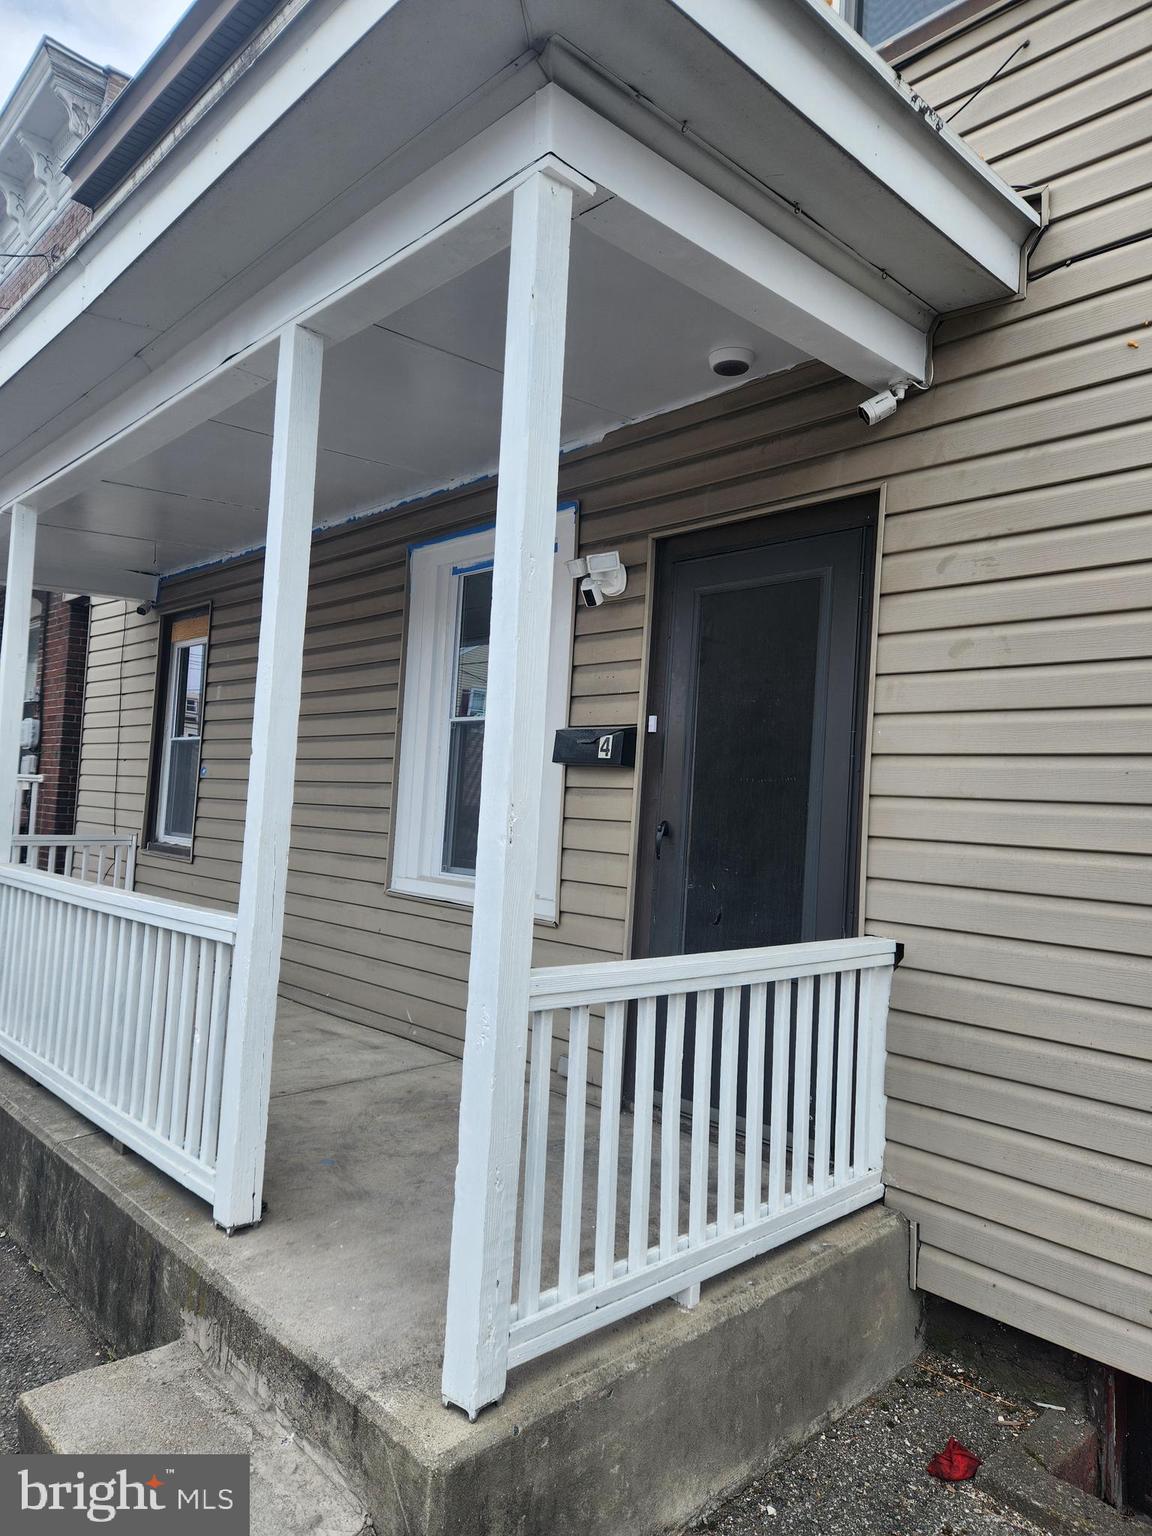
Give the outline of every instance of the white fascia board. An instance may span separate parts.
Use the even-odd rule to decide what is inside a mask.
[[[92,232],[48,286],[6,325],[0,350],[0,388],[25,366],[50,340],[99,299],[100,295],[163,235],[179,218],[401,0],[313,0],[277,41],[275,67],[250,70],[223,94],[213,109],[211,141],[190,155],[177,154],[161,162],[147,179],[147,192],[133,203],[132,215],[120,217],[120,198],[99,214]]]
[[[670,0],[684,14],[872,176],[879,180],[1013,293],[1019,289],[1022,243],[1039,225],[1038,215],[984,164],[823,0],[789,0],[767,4],[760,0]]]
[[[903,381],[926,382],[928,366],[927,332],[894,313],[614,126],[553,84],[538,94],[551,122],[549,137],[561,159],[577,167],[599,186],[615,193],[624,209],[610,204],[585,216],[585,222],[604,238],[859,382],[880,389]],[[660,239],[652,239],[652,224],[661,226]]]

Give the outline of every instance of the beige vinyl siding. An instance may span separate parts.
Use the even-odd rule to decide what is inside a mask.
[[[462,1045],[470,923],[464,907],[388,893],[387,872],[408,543],[491,520],[494,500],[489,490],[379,521],[356,524],[316,540],[312,565],[282,976],[283,995],[456,1053]],[[236,906],[256,665],[262,557],[257,555],[165,584],[163,613],[212,604],[200,786],[192,858],[143,850],[137,863],[137,890],[214,906]],[[79,822],[143,833],[160,618],[140,618],[131,604],[108,602],[96,605],[89,668]],[[623,954],[631,775],[573,772],[568,780],[559,923],[537,928],[536,963],[557,965]],[[609,694],[622,684],[596,664],[603,636],[581,613],[576,622],[574,690],[588,677]],[[636,679],[633,671],[628,707],[634,715]]]
[[[561,490],[580,501],[582,548],[619,549],[630,569],[627,598],[577,613],[571,713],[574,724],[641,722],[647,560],[653,535],[875,487],[884,503],[869,793],[865,928],[904,940],[907,960],[895,979],[891,1019],[889,1199],[921,1223],[920,1281],[928,1289],[1141,1375],[1152,1376],[1152,682],[1151,272],[1148,240],[1096,250],[1147,232],[1151,120],[1141,104],[1152,69],[1152,12],[1135,0],[1025,0],[918,58],[907,78],[949,114],[1027,37],[1030,45],[957,119],[977,149],[1013,183],[1048,182],[1053,221],[1031,261],[1036,278],[1025,299],[947,320],[937,336],[934,387],[870,432],[854,416],[862,389],[813,366],[622,431],[565,462]],[[406,541],[492,515],[486,490],[326,536],[316,547],[284,969],[286,994],[458,1051],[466,974],[467,912],[384,893]],[[221,901],[234,900],[255,651],[258,559],[172,584],[169,604],[214,603],[202,788],[193,863],[141,859],[141,888]],[[624,953],[632,867],[634,774],[583,770],[567,780],[560,926],[538,930],[537,963]],[[156,625],[102,606],[94,617],[91,683],[86,720],[82,818],[140,819]],[[116,700],[116,646],[125,642],[125,696]]]

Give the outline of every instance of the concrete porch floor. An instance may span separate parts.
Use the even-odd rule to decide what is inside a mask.
[[[284,1002],[277,1023],[263,1224],[229,1238],[214,1228],[206,1205],[133,1155],[119,1155],[106,1137],[12,1067],[0,1063],[0,1209],[14,1234],[123,1354],[185,1338],[341,1463],[361,1491],[381,1533],[658,1531],[690,1516],[747,1473],[888,1378],[914,1355],[918,1308],[907,1288],[905,1235],[897,1217],[875,1206],[707,1284],[700,1307],[688,1314],[667,1303],[513,1372],[504,1402],[474,1423],[441,1406],[439,1381],[446,1298],[460,1064],[422,1046]]]

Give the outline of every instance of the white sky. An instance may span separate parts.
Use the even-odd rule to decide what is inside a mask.
[[[111,65],[130,74],[135,72],[187,8],[191,0],[0,0],[0,102],[1,106],[25,68],[37,43],[46,34],[100,65]]]

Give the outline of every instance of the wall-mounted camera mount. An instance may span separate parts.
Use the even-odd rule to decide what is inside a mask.
[[[580,582],[579,590],[580,600],[587,607],[598,607],[608,598],[615,598],[623,595],[627,586],[627,572],[617,551],[594,554],[568,561],[567,566],[572,577]]]

